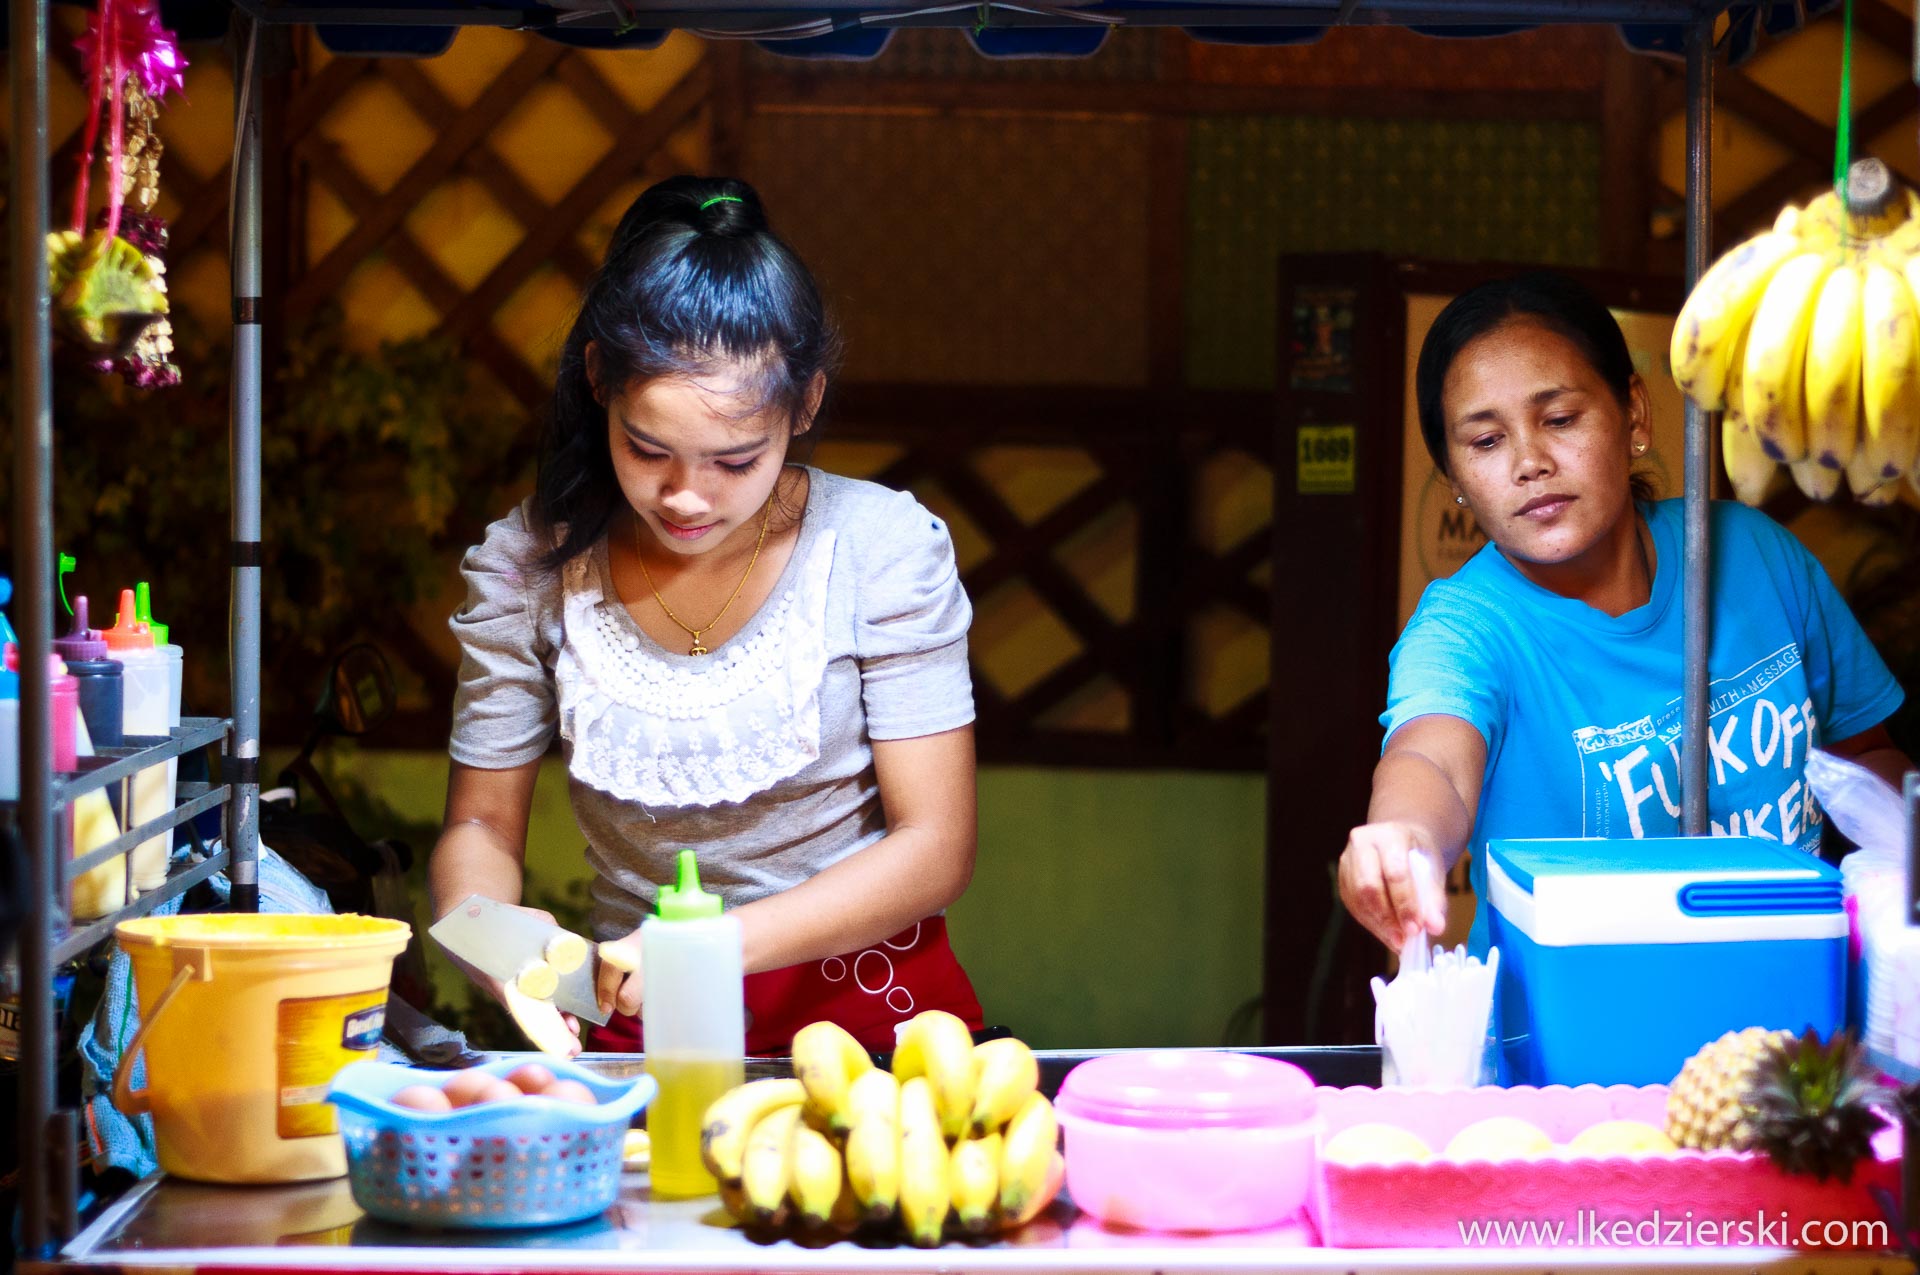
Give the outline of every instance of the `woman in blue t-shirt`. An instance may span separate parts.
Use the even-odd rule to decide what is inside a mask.
[[[1444,915],[1419,915],[1408,851],[1422,847],[1443,875],[1468,848],[1506,837],[1645,837],[1678,835],[1681,804],[1683,502],[1654,502],[1632,465],[1651,445],[1650,403],[1616,320],[1592,294],[1564,277],[1536,274],[1486,284],[1456,298],[1434,321],[1418,358],[1416,390],[1422,435],[1437,467],[1491,541],[1457,573],[1430,585],[1393,652],[1385,740],[1365,825],[1353,829],[1338,868],[1342,900],[1357,919],[1396,951],[1419,925],[1438,934]],[[1818,851],[1820,818],[1801,774],[1811,746],[1854,759],[1894,782],[1911,764],[1882,725],[1904,696],[1819,565],[1791,535],[1758,512],[1724,501],[1711,506],[1713,565],[1708,803],[1714,833],[1763,837]],[[1488,946],[1484,908],[1469,943],[1476,954]],[[1472,864],[1476,897],[1486,898],[1483,855]]]

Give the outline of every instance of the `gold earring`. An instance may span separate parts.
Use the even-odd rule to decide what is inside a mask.
[[[1642,443],[1636,445],[1633,449],[1635,456],[1644,455],[1648,448],[1647,444]]]

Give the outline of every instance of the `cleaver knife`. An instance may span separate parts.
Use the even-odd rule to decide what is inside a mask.
[[[430,934],[451,954],[476,969],[503,982],[513,981],[526,966],[545,959],[550,941],[568,933],[564,928],[548,923],[520,909],[479,894],[472,894],[428,929]],[[594,1024],[604,1024],[609,1016],[598,1007],[596,977],[600,962],[597,944],[586,940],[587,958],[577,969],[561,975],[552,999],[557,1008]]]

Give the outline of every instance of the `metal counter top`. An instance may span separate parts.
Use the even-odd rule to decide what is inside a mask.
[[[654,1201],[642,1173],[632,1173],[614,1206],[596,1219],[568,1226],[509,1231],[421,1231],[366,1218],[353,1202],[346,1180],[273,1187],[223,1187],[152,1178],[135,1188],[67,1249],[62,1261],[26,1275],[91,1270],[488,1273],[638,1271],[695,1275],[819,1274],[832,1271],[913,1275],[968,1271],[1049,1275],[1106,1272],[1209,1275],[1261,1271],[1325,1273],[1502,1271],[1525,1272],[1778,1272],[1796,1275],[1907,1275],[1915,1268],[1904,1260],[1868,1254],[1823,1254],[1774,1249],[1330,1250],[1319,1248],[1305,1221],[1268,1231],[1207,1236],[1169,1236],[1111,1231],[1063,1199],[1027,1228],[986,1245],[948,1244],[933,1250],[858,1242],[757,1241],[732,1225],[715,1200]]]
[[[1198,1236],[1171,1236],[1114,1230],[1081,1213],[1064,1195],[1045,1215],[1017,1233],[981,1245],[952,1242],[933,1250],[858,1241],[759,1240],[734,1227],[715,1200],[653,1200],[643,1171],[626,1174],[617,1203],[597,1218],[568,1226],[511,1230],[420,1230],[370,1219],[355,1205],[346,1180],[259,1187],[205,1185],[154,1175],[109,1207],[50,1264],[22,1263],[23,1275],[70,1275],[75,1269],[140,1271],[444,1272],[644,1271],[693,1275],[848,1272],[924,1275],[949,1272],[1319,1272],[1360,1275],[1364,1272],[1569,1271],[1803,1272],[1807,1275],[1913,1275],[1914,1264],[1891,1256],[1747,1248],[1364,1250],[1323,1250],[1305,1219],[1268,1231]],[[1376,1083],[1378,1051],[1342,1048],[1248,1050],[1295,1061],[1325,1085]],[[1043,1086],[1050,1092],[1086,1052],[1043,1051]],[[584,1061],[611,1076],[635,1074],[645,1063],[638,1055],[598,1055]],[[749,1075],[784,1074],[785,1059],[751,1062]]]

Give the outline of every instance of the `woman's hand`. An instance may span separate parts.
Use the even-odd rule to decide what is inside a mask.
[[[1423,912],[1419,904],[1421,889],[1412,875],[1420,870],[1410,858],[1410,852],[1431,839],[1407,822],[1386,821],[1353,828],[1339,862],[1338,879],[1341,899],[1351,914],[1391,950],[1399,952],[1408,940],[1421,931],[1439,935],[1446,925],[1446,900],[1439,859],[1429,850],[1423,856],[1435,879],[1427,884],[1435,903]]]
[[[513,1007],[507,999],[503,982],[489,975],[442,948],[443,954],[479,988],[511,1012]],[[552,914],[541,909],[512,905],[517,910],[548,925],[558,924]],[[576,1038],[576,1045],[570,1052],[569,1056],[580,1053],[580,1048],[577,1043],[580,1032],[579,1022],[574,1015],[562,1012],[561,1018],[567,1029]]]
[[[1352,915],[1396,954],[1419,929],[1438,934],[1445,926],[1444,876],[1466,847],[1484,774],[1486,747],[1479,730],[1462,719],[1434,713],[1407,721],[1389,739],[1375,773],[1367,824],[1353,829],[1340,859],[1338,875],[1340,898]],[[1414,848],[1422,849],[1442,887],[1434,892],[1440,903],[1430,915],[1421,916],[1407,857]]]
[[[644,976],[642,969],[640,932],[636,930],[623,938],[601,942],[598,946],[597,999],[601,1010],[637,1017],[643,1008]]]

